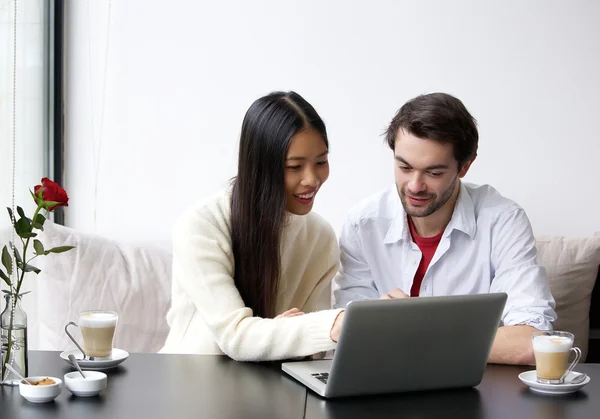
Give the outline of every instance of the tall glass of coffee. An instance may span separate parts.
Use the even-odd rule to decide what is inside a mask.
[[[563,384],[566,376],[576,365],[581,357],[581,351],[578,347],[573,347],[574,335],[568,332],[560,331],[541,331],[533,333],[532,342],[536,363],[537,382],[547,384]],[[574,360],[569,364],[569,356],[572,351],[575,355]]]
[[[65,331],[69,337],[83,353],[84,356],[96,358],[103,358],[110,357],[112,353],[113,343],[116,328],[118,319],[118,315],[115,311],[95,310],[90,310],[79,313],[78,323],[71,322],[65,326]],[[80,328],[83,340],[83,349],[67,330],[69,325],[72,325]]]

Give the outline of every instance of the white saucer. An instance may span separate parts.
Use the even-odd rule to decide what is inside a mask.
[[[575,392],[582,388],[592,380],[589,376],[584,379],[584,381],[578,384],[568,384],[568,382],[580,374],[576,372],[569,372],[565,378],[566,384],[546,384],[538,383],[536,379],[536,370],[531,370],[519,374],[518,378],[529,387],[531,391],[542,394],[557,395],[567,394]]]
[[[75,349],[62,352],[59,356],[65,361],[74,368],[75,368],[68,359],[69,354],[73,354],[77,360],[81,368],[85,370],[107,370],[115,367],[124,361],[129,357],[129,353],[123,349],[113,348],[111,356],[106,358],[95,358],[93,361],[89,360],[83,360],[82,352],[77,349]]]

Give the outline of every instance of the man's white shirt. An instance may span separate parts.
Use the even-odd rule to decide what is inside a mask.
[[[502,316],[502,325],[526,324],[541,330],[551,330],[556,317],[554,300],[550,292],[546,272],[536,261],[535,240],[529,220],[523,209],[488,185],[479,186],[461,182],[460,191],[451,220],[446,228],[421,284],[420,297],[433,296],[504,292],[509,296]],[[368,198],[351,211],[340,237],[341,267],[334,280],[334,306],[341,307],[354,300],[376,299],[397,287],[408,295],[422,255],[411,236],[406,215],[395,185]]]

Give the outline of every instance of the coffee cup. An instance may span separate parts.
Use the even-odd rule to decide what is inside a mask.
[[[542,331],[533,333],[532,338],[532,344],[535,357],[537,382],[545,384],[563,384],[566,376],[576,365],[581,357],[581,351],[578,347],[573,347],[574,337],[572,333],[560,331]],[[569,356],[572,351],[575,355],[574,360],[569,364]]]
[[[106,358],[111,356],[112,352],[114,337],[118,319],[118,315],[115,311],[97,310],[90,310],[79,313],[78,322],[69,322],[65,327],[65,331],[68,336],[82,353],[85,358]],[[83,349],[68,331],[69,326],[79,327],[81,332],[83,343]]]

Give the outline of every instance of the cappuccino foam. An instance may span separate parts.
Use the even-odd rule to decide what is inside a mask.
[[[534,351],[539,352],[552,353],[569,352],[573,342],[569,337],[559,336],[536,336],[533,340],[533,347]]]
[[[107,312],[91,312],[89,313],[81,313],[79,320],[79,326],[89,328],[104,328],[115,327],[117,323],[118,315],[113,313]]]

